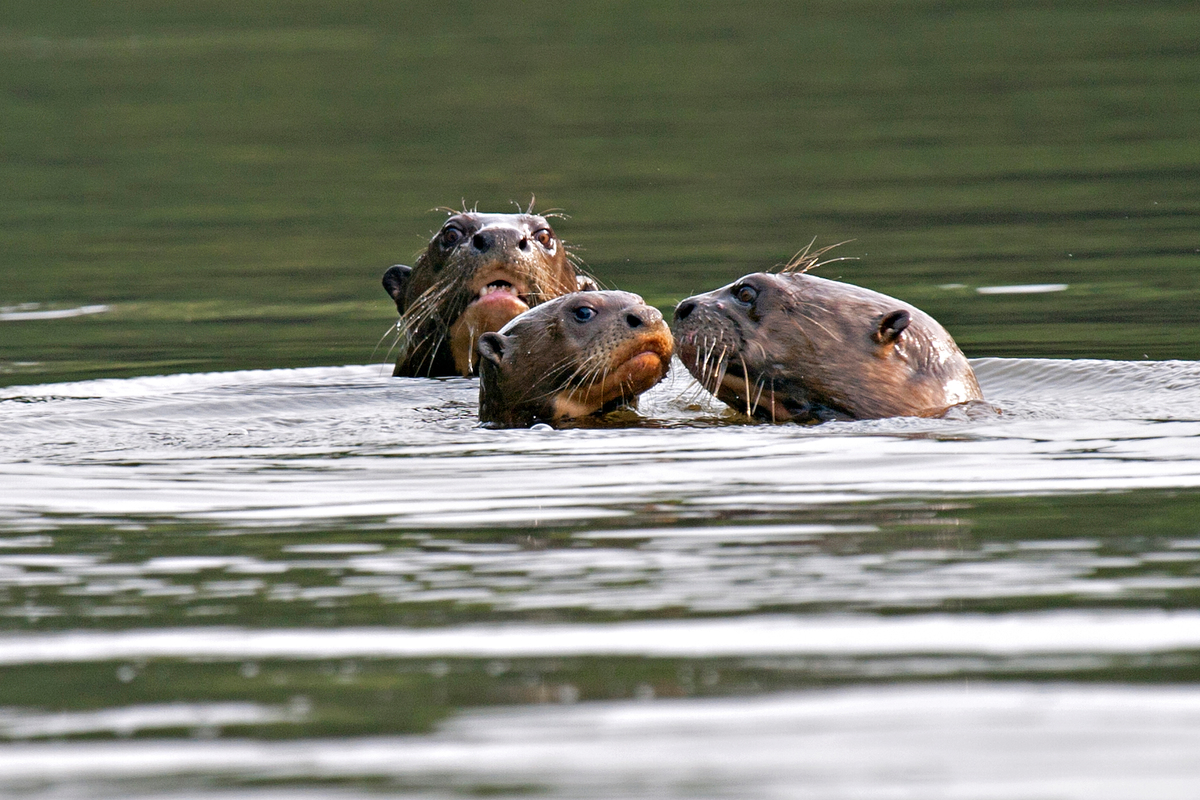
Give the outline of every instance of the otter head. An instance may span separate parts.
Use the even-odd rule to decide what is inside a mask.
[[[938,415],[954,404],[983,398],[973,372],[951,337],[935,320],[909,304],[863,288],[799,273],[754,273],[718,290],[683,300],[674,311],[675,332],[679,357],[699,382],[728,405],[753,417],[773,421],[818,422],[833,419],[860,419],[912,415]]]
[[[565,246],[544,217],[533,214],[491,214],[464,212],[449,217],[411,268],[403,265],[392,266],[383,276],[383,285],[401,313],[402,348],[394,374],[407,376],[472,375],[477,367],[475,344],[481,333],[498,330],[511,319],[548,299],[584,288],[595,288],[588,277],[580,275],[568,257]]]
[[[477,344],[480,357],[480,420],[494,427],[519,427],[541,422],[551,423],[606,412],[634,401],[637,396],[665,378],[674,346],[670,331],[659,310],[645,304],[640,296],[620,291],[586,291],[559,297],[518,316],[498,332],[484,333]]]

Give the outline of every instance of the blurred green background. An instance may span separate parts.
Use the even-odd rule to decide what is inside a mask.
[[[837,252],[858,259],[829,265],[819,272],[901,296],[940,318],[969,355],[1200,359],[1197,302],[1200,260],[1200,16],[1193,2],[897,2],[727,3],[596,2],[591,4],[362,2],[142,1],[106,3],[7,3],[0,17],[0,308],[0,315],[104,303],[106,313],[65,319],[0,321],[0,384],[153,373],[369,362],[396,314],[378,281],[388,264],[410,261],[443,219],[436,205],[511,211],[530,202],[571,215],[555,225],[602,283],[640,292],[659,307],[784,261],[815,237],[818,246],[852,239]],[[1062,283],[1067,290],[1040,294],[979,294],[979,286]]]

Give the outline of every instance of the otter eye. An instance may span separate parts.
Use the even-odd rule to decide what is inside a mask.
[[[748,306],[753,304],[758,295],[757,290],[747,284],[736,288],[733,294],[735,299],[740,303]]]
[[[441,235],[443,247],[451,247],[457,244],[465,235],[464,231],[460,228],[454,225],[447,225],[442,231]]]
[[[587,322],[593,318],[596,314],[596,312],[593,308],[586,306],[580,306],[574,310],[573,315],[576,321],[583,323]]]
[[[534,239],[543,247],[549,249],[552,245],[554,241],[554,235],[549,229],[543,228],[536,231],[533,235]]]

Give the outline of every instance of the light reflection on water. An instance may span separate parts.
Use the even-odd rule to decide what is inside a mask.
[[[670,381],[642,400],[642,416],[668,428],[489,431],[475,425],[476,383],[472,380],[392,380],[378,366],[232,373],[11,388],[0,393],[5,414],[0,471],[15,500],[9,511],[32,521],[43,514],[166,514],[245,522],[383,516],[394,526],[522,525],[629,514],[641,504],[667,501],[702,507],[704,514],[753,503],[776,507],[895,496],[1121,490],[1200,485],[1200,366],[1189,362],[1126,362],[983,359],[976,362],[986,396],[1003,411],[941,420],[900,419],[804,426],[719,425],[729,414],[701,395],[678,364]]]
[[[245,631],[220,628],[163,629],[109,633],[72,633],[0,637],[0,664],[78,663],[165,658],[275,659],[396,658],[523,658],[585,655],[701,658],[751,656],[888,656],[924,654],[928,657],[969,654],[1002,657],[1092,654],[1148,654],[1200,649],[1200,612],[1097,612],[1093,611],[995,615],[956,615],[932,614],[885,617],[852,615],[795,617],[760,615],[723,619],[607,623],[467,626],[424,629],[365,628],[260,630],[249,636]]]
[[[54,781],[63,797],[108,796],[137,787],[125,797],[227,797],[219,788],[205,785],[196,775],[243,782],[385,778],[406,797],[470,796],[487,786],[489,795],[551,797],[780,798],[944,796],[1017,800],[1050,797],[1085,800],[1143,797],[1193,798],[1198,774],[1194,755],[1200,744],[1200,694],[1186,689],[1004,685],[984,684],[968,687],[938,685],[779,695],[763,699],[604,704],[467,713],[434,736],[420,738],[316,739],[285,742],[215,741],[79,744],[69,749],[47,744],[0,749],[0,787]],[[138,780],[173,778],[173,791],[138,790]],[[337,789],[329,796],[379,796],[369,789],[361,793]],[[243,789],[236,796],[276,797]]]
[[[484,791],[557,797],[894,797],[940,793],[966,797],[1184,797],[1200,778],[1195,761],[1200,655],[1200,364],[982,359],[975,362],[986,395],[1001,411],[803,427],[742,424],[692,386],[681,369],[645,398],[632,427],[490,431],[475,424],[475,381],[393,380],[378,366],[174,376],[0,389],[0,610],[3,614],[0,791],[25,796],[221,796],[229,785],[271,796],[287,782],[342,781],[349,797],[379,781],[408,796],[452,797]]]
[[[159,599],[171,597],[194,604],[262,598],[298,609],[347,604],[362,599],[385,604],[446,602],[484,605],[494,611],[574,610],[601,613],[629,613],[671,608],[697,613],[740,613],[763,608],[924,609],[955,602],[1011,601],[1070,596],[1075,602],[1146,598],[1157,593],[1200,590],[1200,549],[1171,542],[1141,543],[1137,552],[1115,550],[1108,541],[1005,542],[965,535],[952,538],[953,520],[924,519],[944,541],[921,540],[884,546],[915,519],[904,515],[882,527],[801,525],[640,528],[583,531],[566,546],[526,546],[517,541],[481,542],[446,536],[413,535],[393,540],[391,546],[347,543],[345,552],[310,550],[318,545],[299,545],[251,555],[171,555],[130,562],[112,555],[0,554],[0,585],[38,589],[43,601],[53,592],[64,610],[40,613],[137,616]],[[5,616],[28,616],[26,607],[8,607]]]

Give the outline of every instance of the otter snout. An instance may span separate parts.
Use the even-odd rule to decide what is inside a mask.
[[[653,327],[663,322],[663,317],[660,311],[653,307],[646,305],[640,305],[626,311],[625,318],[625,322],[629,328],[634,329],[641,327]]]
[[[482,254],[496,248],[503,250],[516,249],[526,253],[530,246],[529,237],[522,231],[511,228],[494,228],[479,231],[472,236],[470,241],[473,249]]]

